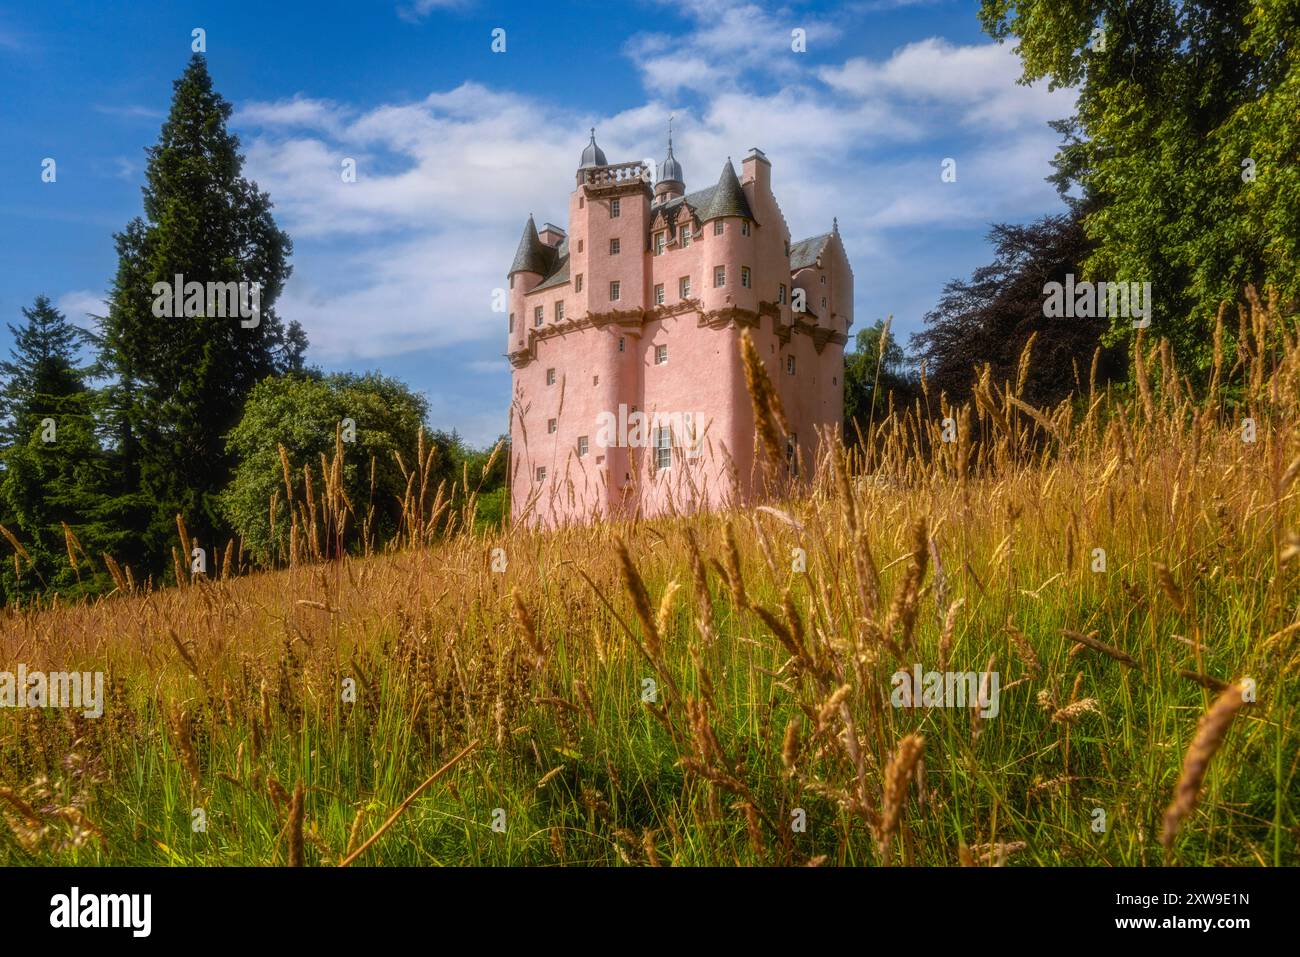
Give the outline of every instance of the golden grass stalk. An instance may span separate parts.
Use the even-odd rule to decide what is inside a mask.
[[[1192,812],[1198,803],[1200,791],[1211,761],[1219,749],[1238,710],[1245,704],[1244,687],[1241,683],[1233,683],[1219,695],[1198,722],[1196,733],[1185,755],[1180,776],[1175,786],[1171,803],[1165,813],[1160,841],[1168,853],[1182,823]]]

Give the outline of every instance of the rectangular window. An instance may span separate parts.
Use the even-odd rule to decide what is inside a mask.
[[[543,466],[538,466],[535,471],[535,477],[537,482],[543,482],[546,478],[546,468]]]
[[[787,290],[785,284],[779,284],[778,301],[779,304],[785,304],[786,302]]]
[[[660,344],[655,346],[655,364],[658,365],[666,364],[668,360],[668,346],[665,344]]]
[[[654,446],[655,458],[655,469],[660,470],[666,470],[671,468],[672,459],[671,436],[671,429],[664,427],[655,430],[655,442]]]
[[[621,245],[619,238],[612,238],[609,242],[609,250],[611,255],[616,255],[620,253]]]
[[[660,231],[655,234],[654,245],[654,255],[658,256],[662,254],[664,250],[666,242],[666,232]]]
[[[515,278],[512,274],[509,278],[509,285],[510,289],[514,289],[514,280]]]
[[[615,198],[610,201],[610,218],[619,218],[621,213],[620,203],[620,199]]]
[[[824,309],[827,305],[827,301],[826,297],[822,297],[821,300],[821,305]]]
[[[582,293],[584,280],[583,274],[577,274],[575,281],[575,293]]]
[[[656,305],[663,305],[665,301],[665,294],[664,283],[654,285],[654,300]]]
[[[558,427],[556,418],[550,418],[548,421],[548,426],[547,428],[548,434],[552,434],[556,433]]]
[[[555,322],[561,322],[564,318],[564,301],[557,301],[555,304]]]
[[[584,240],[579,239],[577,243],[577,252],[581,254],[584,250]]]
[[[820,280],[821,284],[825,285],[827,282],[827,278],[824,274],[820,276]]]
[[[742,266],[741,271],[741,284],[743,288],[751,288],[751,275],[749,267]]]
[[[587,457],[589,449],[588,436],[579,436],[577,443],[577,448],[579,457]]]
[[[714,267],[714,279],[713,284],[715,288],[724,287],[726,282],[725,275],[725,266],[720,265]]]
[[[790,254],[790,244],[788,238],[784,242],[784,255],[788,258]]]
[[[625,338],[620,336],[618,343],[618,351],[622,354],[625,350]]]
[[[796,357],[790,354],[787,358],[786,368],[787,374],[794,375],[796,371]]]
[[[580,209],[584,208],[585,204],[585,198],[581,196],[579,198],[579,207]]]
[[[512,333],[515,331],[515,314],[510,312],[509,317],[509,332]]]
[[[556,381],[556,371],[553,367],[546,370],[546,384],[549,386],[554,385]]]
[[[750,236],[750,222],[747,220],[742,220],[742,236]]]
[[[685,225],[680,228],[679,237],[679,242],[681,247],[684,248],[690,245],[692,234],[691,228],[689,225]]]
[[[621,296],[620,294],[621,290],[620,281],[611,281],[609,289],[609,298],[611,302],[620,300]]]
[[[723,235],[724,231],[724,223],[721,219],[714,222],[713,232],[715,236]]]
[[[691,288],[689,276],[679,278],[679,297],[684,300],[690,297]]]
[[[534,316],[535,326],[542,326],[544,319],[544,307],[538,305],[534,310]]]
[[[787,456],[788,467],[792,476],[798,477],[797,437],[797,433],[791,433],[787,440],[786,452]]]

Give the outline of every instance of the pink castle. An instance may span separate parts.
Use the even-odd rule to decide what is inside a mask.
[[[673,157],[671,137],[656,181],[644,162],[609,164],[592,131],[569,198],[568,231],[547,223],[538,231],[530,215],[509,273],[509,356],[513,369],[510,478],[513,520],[543,526],[602,518],[648,516],[722,507],[743,501],[756,486],[755,429],[739,349],[741,331],[748,328],[783,404],[790,431],[786,465],[792,474],[805,473],[830,431],[839,428],[843,414],[843,350],[852,321],[854,279],[836,223],[830,232],[794,242],[771,188],[771,163],[756,147],[745,157],[740,178],[728,159],[715,186],[687,194],[681,164]]]

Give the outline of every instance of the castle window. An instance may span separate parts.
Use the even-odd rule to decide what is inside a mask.
[[[664,283],[654,285],[654,300],[656,305],[663,305],[665,301],[665,292]]]
[[[593,375],[593,383],[592,381],[593,386],[599,385],[599,375]]]
[[[824,274],[820,276],[820,280],[821,284],[825,285],[827,282],[827,278]]]
[[[579,457],[587,457],[589,449],[588,436],[579,436],[577,443],[577,451]]]
[[[751,288],[751,273],[749,267],[742,266],[741,271],[741,284],[743,288]]]
[[[833,385],[838,385],[837,377],[833,377],[832,382]]]
[[[610,201],[610,218],[619,218],[621,213],[620,199],[615,198]]]
[[[618,301],[621,297],[621,286],[619,281],[611,281],[609,289],[609,298],[611,302]]]
[[[535,471],[535,477],[537,482],[544,482],[546,478],[546,468],[543,466],[538,466]]]
[[[714,222],[713,233],[716,236],[723,235],[725,226],[723,220],[717,220]]]
[[[549,386],[554,385],[556,381],[556,371],[553,367],[546,370],[546,384]]]
[[[722,287],[726,285],[725,266],[720,265],[714,267],[714,279],[713,284],[715,288]]]
[[[609,250],[611,255],[616,255],[620,253],[621,243],[619,238],[611,238],[609,244]]]
[[[556,434],[558,426],[556,417],[548,419],[548,424],[547,428],[548,434]]]
[[[584,240],[579,239],[577,243],[577,252],[581,254],[584,250]]]
[[[585,197],[579,196],[579,207],[580,209],[584,208],[585,204]]]
[[[666,242],[666,232],[660,231],[655,234],[654,241],[654,255],[658,256],[662,254],[664,250]]]
[[[826,297],[822,297],[821,300],[821,305],[824,309],[827,305],[827,301]]]
[[[778,304],[785,304],[786,302],[787,290],[785,284],[780,284],[778,294]]]
[[[564,301],[557,301],[555,304],[555,320],[558,322],[563,321],[564,317]]]
[[[668,360],[668,346],[665,344],[660,344],[655,346],[655,364],[658,365],[666,364]]]
[[[509,278],[509,285],[510,289],[514,289],[514,279],[516,278],[512,274]]]
[[[684,300],[689,298],[691,290],[690,277],[686,276],[679,279],[679,297]]]
[[[680,228],[679,237],[679,242],[681,247],[684,248],[690,245],[692,234],[690,225],[685,225]]]
[[[788,466],[792,476],[797,477],[798,473],[797,444],[797,434],[792,433],[787,439],[786,451]]]
[[[584,279],[583,274],[577,274],[575,281],[575,293],[581,293],[583,289]]]
[[[788,258],[790,254],[790,244],[788,238],[784,242],[784,255]]]
[[[747,220],[742,220],[741,227],[742,225],[742,236],[750,236],[750,222]]]
[[[788,375],[795,375],[796,371],[796,357],[792,355],[787,356],[786,369]]]
[[[536,306],[534,310],[534,316],[535,326],[539,326],[543,325],[544,319],[544,306]]]
[[[671,468],[672,459],[671,436],[671,430],[665,426],[655,430],[654,443],[655,465],[656,470],[666,470]]]
[[[515,331],[515,314],[510,312],[509,317],[509,332],[512,333]]]

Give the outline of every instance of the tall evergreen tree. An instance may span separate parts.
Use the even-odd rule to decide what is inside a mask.
[[[114,548],[121,530],[111,513],[107,493],[110,488],[112,466],[96,434],[96,393],[88,387],[89,369],[78,365],[78,352],[88,337],[40,295],[30,309],[23,309],[24,324],[8,326],[14,339],[10,361],[0,362],[0,375],[6,377],[0,400],[3,409],[4,469],[0,476],[0,514],[25,551],[25,557],[0,565],[0,586],[7,601],[35,593],[91,591],[106,585],[107,576],[95,572],[102,551]],[[70,563],[69,547],[76,557],[77,568]],[[65,537],[64,525],[72,532],[71,540]]]
[[[177,513],[183,513],[191,533],[210,548],[225,531],[215,499],[228,480],[234,464],[225,446],[225,434],[238,422],[246,397],[261,379],[301,365],[306,342],[298,323],[283,327],[274,305],[290,272],[291,239],[274,223],[269,196],[244,177],[238,139],[225,127],[232,108],[213,88],[204,57],[196,54],[174,86],[173,103],[157,144],[149,149],[143,212],[115,237],[119,262],[108,314],[101,323],[102,366],[111,379],[109,411],[126,487],[143,495],[151,506],[130,558],[155,571],[168,567]],[[157,283],[170,290],[178,274],[185,283],[260,283],[260,322],[250,327],[239,316],[219,315],[212,299],[205,297],[196,315],[161,319],[154,314]]]

